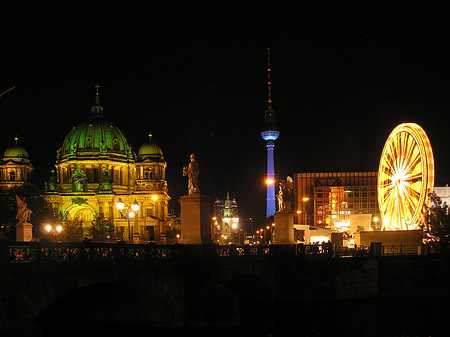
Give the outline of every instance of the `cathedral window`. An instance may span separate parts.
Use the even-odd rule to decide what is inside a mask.
[[[85,146],[85,148],[92,148],[92,139],[89,135],[86,139]]]
[[[154,217],[155,215],[155,208],[153,207],[149,207],[151,208],[147,208],[147,212],[146,213],[147,217]]]
[[[120,145],[116,136],[113,140],[113,149],[116,150],[120,150]]]
[[[16,172],[12,170],[9,172],[10,180],[11,181],[15,181],[16,179]]]

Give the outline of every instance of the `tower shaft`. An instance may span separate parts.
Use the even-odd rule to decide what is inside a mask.
[[[267,49],[268,63],[268,67],[267,71],[268,75],[268,94],[267,107],[264,114],[265,124],[264,130],[260,133],[262,138],[266,141],[267,157],[267,169],[266,182],[267,186],[266,209],[266,219],[274,215],[276,210],[275,197],[275,186],[276,184],[274,166],[274,149],[275,141],[279,136],[280,133],[275,123],[275,112],[272,106],[271,85],[271,80],[270,73],[271,75],[270,62],[270,54],[269,49]]]
[[[275,144],[273,140],[269,140],[266,142],[267,154],[267,175],[266,179],[267,187],[266,210],[266,219],[275,214],[276,209],[275,200],[275,182],[274,159],[274,146]]]

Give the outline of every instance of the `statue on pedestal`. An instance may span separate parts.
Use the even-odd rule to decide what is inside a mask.
[[[279,189],[277,197],[278,203],[278,210],[281,211],[287,211],[291,212],[292,210],[293,198],[293,182],[292,177],[288,176],[285,181],[280,181],[279,185]]]
[[[30,217],[32,212],[31,210],[27,208],[27,204],[24,199],[23,201],[22,201],[19,196],[16,195],[16,199],[18,208],[18,212],[17,213],[16,218],[19,222],[20,223],[27,223],[29,220],[30,222]]]
[[[195,159],[195,154],[192,153],[190,156],[190,162],[188,166],[188,167],[183,166],[183,176],[188,176],[188,194],[200,193],[199,184],[199,172],[200,172],[198,163]]]
[[[28,242],[32,240],[32,224],[28,222],[30,218],[32,211],[27,208],[27,203],[16,195],[16,198],[18,209],[16,217],[18,221],[16,225],[16,241],[24,242]]]

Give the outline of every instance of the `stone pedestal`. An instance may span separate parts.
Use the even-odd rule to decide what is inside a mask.
[[[211,244],[213,243],[212,225],[211,216],[212,216],[211,209],[211,201],[210,197],[197,193],[186,195],[180,197],[179,202],[181,206],[181,231],[180,244],[194,245]]]
[[[30,242],[32,239],[32,224],[25,222],[21,222],[16,224],[16,241],[19,242]]]
[[[275,230],[274,240],[274,244],[279,245],[290,245],[294,244],[294,214],[289,211],[279,211],[274,214]]]

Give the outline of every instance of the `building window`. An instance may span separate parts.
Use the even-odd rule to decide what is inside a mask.
[[[147,213],[147,217],[153,217],[156,215],[154,214],[155,208],[153,207],[149,208],[147,208],[147,212],[145,213]]]

